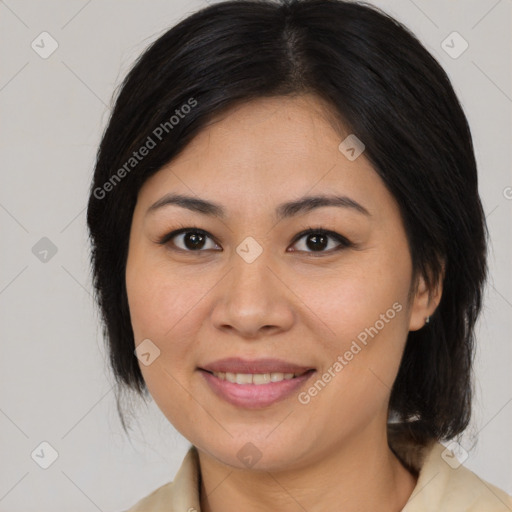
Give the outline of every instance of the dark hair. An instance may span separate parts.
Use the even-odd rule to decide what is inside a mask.
[[[390,411],[409,425],[418,442],[453,438],[466,428],[471,412],[474,325],[481,307],[482,292],[487,272],[486,255],[487,229],[477,186],[477,172],[470,130],[464,113],[445,71],[407,28],[380,10],[365,3],[334,0],[239,1],[218,2],[189,16],[158,38],[139,58],[123,82],[98,151],[87,216],[92,245],[92,263],[94,287],[103,318],[110,360],[119,390],[132,389],[142,396],[148,393],[134,351],[134,340],[125,287],[125,270],[131,221],[139,189],[146,180],[176,156],[213,117],[235,105],[255,98],[313,93],[327,102],[343,126],[366,144],[365,154],[398,203],[408,239],[415,277],[422,274],[431,288],[443,280],[442,300],[428,325],[410,333],[390,399]],[[148,137],[157,145],[142,158],[134,160],[133,153],[150,142]]]

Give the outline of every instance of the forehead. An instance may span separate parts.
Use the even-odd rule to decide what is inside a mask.
[[[308,94],[307,95],[260,98],[234,106],[216,116],[206,125],[185,150],[183,156],[206,157],[217,156],[227,160],[231,157],[238,159],[252,160],[256,162],[264,162],[267,158],[275,159],[284,153],[288,156],[306,154],[312,150],[323,153],[336,150],[339,143],[345,135],[344,129],[332,113],[332,109],[319,97]],[[225,152],[228,145],[231,151]]]
[[[355,201],[367,204],[369,210],[375,209],[371,201],[384,203],[391,200],[380,178],[363,154],[351,162],[339,149],[340,142],[349,134],[334,116],[332,108],[315,95],[261,98],[237,105],[212,118],[180,154],[149,179],[144,185],[139,198],[146,202],[155,201],[168,192],[188,193],[235,206],[237,210],[244,209],[254,211],[263,204],[282,202],[308,194],[338,193],[352,196]]]

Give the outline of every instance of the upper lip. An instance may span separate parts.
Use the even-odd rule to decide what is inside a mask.
[[[246,374],[284,373],[290,373],[301,374],[313,368],[292,363],[277,359],[267,358],[248,360],[235,357],[218,360],[201,367],[201,369],[211,372],[222,372]]]

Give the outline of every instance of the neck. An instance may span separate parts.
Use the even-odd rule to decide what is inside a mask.
[[[416,479],[400,462],[389,448],[385,428],[379,436],[373,428],[344,440],[342,445],[334,448],[330,447],[329,452],[319,454],[315,460],[298,469],[274,472],[237,469],[222,463],[199,450],[201,474],[201,512],[233,512],[241,510],[252,512],[278,509],[282,512],[340,510],[347,512],[357,512],[378,510],[382,512],[398,512],[404,507],[416,484]]]

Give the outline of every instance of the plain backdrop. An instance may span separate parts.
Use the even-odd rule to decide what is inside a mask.
[[[112,94],[138,55],[152,41],[185,16],[208,4],[203,1],[154,0],[145,2],[133,0],[0,0],[0,54],[1,164],[0,219],[2,246],[0,273],[0,512],[121,511],[173,478],[190,443],[172,428],[153,402],[139,407],[130,440],[125,436],[117,416],[112,383],[97,314],[91,294],[85,207],[98,142],[109,117]],[[381,0],[373,2],[407,25],[446,69],[462,102],[472,128],[480,178],[480,191],[491,235],[490,280],[486,290],[484,310],[478,325],[478,347],[475,369],[475,410],[473,422],[461,444],[470,454],[464,464],[483,478],[512,493],[512,342],[512,290],[511,59],[512,0],[428,0]],[[56,458],[46,470],[40,467]]]

